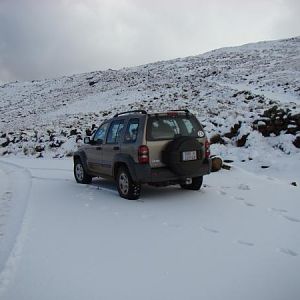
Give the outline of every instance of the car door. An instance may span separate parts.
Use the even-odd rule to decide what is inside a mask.
[[[119,120],[112,121],[109,127],[108,133],[107,134],[105,143],[102,146],[102,165],[104,174],[111,176],[112,176],[113,172],[113,166],[114,156],[121,151],[121,147],[120,143],[124,133],[125,119],[117,119]]]
[[[109,125],[109,123],[107,122],[101,125],[97,130],[94,135],[89,145],[86,150],[87,156],[87,162],[89,170],[97,174],[102,174],[103,172],[103,163],[102,165],[103,156],[102,149],[103,151],[103,146]]]

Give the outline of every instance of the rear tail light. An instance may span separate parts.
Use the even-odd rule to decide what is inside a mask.
[[[205,142],[205,158],[209,158],[210,156],[210,144],[208,139],[206,139]]]
[[[138,152],[138,162],[141,164],[145,164],[149,163],[149,150],[147,146],[145,145],[141,145],[140,147],[139,145]]]

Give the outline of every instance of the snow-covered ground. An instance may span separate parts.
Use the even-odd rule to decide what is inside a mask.
[[[19,232],[9,230],[5,222],[1,227],[1,239],[17,241],[11,250],[11,254],[0,276],[1,300],[38,299],[197,299],[258,299],[267,300],[298,299],[300,294],[299,280],[300,258],[300,213],[299,188],[271,176],[257,175],[236,167],[229,171],[223,170],[205,177],[205,184],[201,192],[185,191],[175,187],[161,188],[145,187],[140,201],[127,201],[119,197],[113,183],[97,179],[90,185],[78,185],[73,179],[71,159],[58,160],[34,159],[1,159],[0,172],[5,173],[5,181],[1,181],[1,202],[6,201],[6,193],[10,193],[9,211],[24,196],[27,207],[22,226],[18,224]],[[14,188],[9,187],[9,182],[14,182]],[[25,191],[20,195],[19,190]]]
[[[300,49],[300,37],[284,40],[258,43],[212,51],[202,55],[119,70],[109,70],[40,81],[7,83],[0,86],[0,300],[71,299],[144,299],[202,299],[217,300],[221,299],[292,300],[300,298],[299,274],[300,266]],[[211,152],[231,161],[232,169],[213,173],[205,177],[203,188],[198,192],[180,190],[179,187],[156,188],[145,186],[140,201],[127,201],[119,197],[114,183],[96,178],[91,185],[78,185],[73,178],[71,156],[86,135],[90,135],[96,126],[119,111],[139,108],[154,111],[178,108],[188,108],[199,118],[212,141]]]

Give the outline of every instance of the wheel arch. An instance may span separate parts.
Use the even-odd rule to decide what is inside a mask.
[[[76,160],[80,160],[81,161],[83,166],[86,172],[87,171],[88,171],[87,165],[87,161],[86,154],[82,151],[76,151],[73,156],[73,162],[75,163]]]
[[[134,181],[136,181],[137,178],[135,169],[134,165],[135,163],[133,159],[128,155],[124,154],[119,154],[115,156],[113,166],[113,178],[116,179],[118,170],[122,165],[128,169],[131,176]]]

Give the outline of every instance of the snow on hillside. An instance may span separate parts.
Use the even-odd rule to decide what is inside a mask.
[[[300,37],[292,39],[259,43],[216,50],[197,56],[160,62],[128,69],[102,71],[76,75],[49,80],[10,83],[0,86],[0,155],[10,154],[61,157],[72,154],[85,135],[91,133],[92,125],[97,126],[105,119],[120,111],[135,108],[144,108],[151,112],[175,108],[187,108],[194,112],[206,127],[209,137],[217,133],[222,136],[230,131],[231,127],[241,122],[241,127],[236,134],[225,141],[229,148],[240,138],[250,133],[250,137],[245,140],[245,144],[250,146],[251,142],[257,136],[255,120],[258,121],[266,110],[276,106],[285,111],[285,120],[288,115],[296,116],[270,130],[267,136],[277,135],[274,139],[265,140],[271,150],[277,148],[286,153],[295,153],[300,146],[299,128],[300,86]],[[277,115],[268,117],[276,119]],[[283,148],[282,143],[288,143]]]

